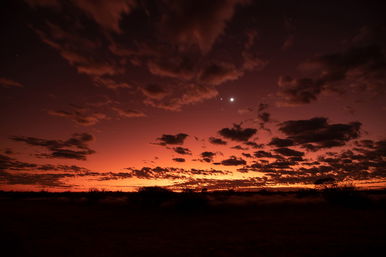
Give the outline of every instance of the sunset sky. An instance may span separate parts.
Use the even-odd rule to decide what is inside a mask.
[[[248,190],[258,188],[283,187],[312,187],[317,182],[333,180],[365,187],[384,187],[386,183],[386,29],[382,1],[310,1],[186,0],[2,0],[0,4],[1,35],[0,48],[0,190],[43,190],[57,191],[97,189],[131,191],[143,186],[167,186],[172,189],[195,188]]]

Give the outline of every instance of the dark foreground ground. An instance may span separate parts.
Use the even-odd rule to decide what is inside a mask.
[[[45,257],[80,256],[84,257],[144,256],[330,256],[382,256],[386,251],[386,198],[384,192],[363,192],[352,195],[326,195],[318,193],[236,193],[176,194],[160,193],[134,194],[112,193],[64,194],[11,194],[2,192],[0,196],[0,232],[1,256],[30,256]]]

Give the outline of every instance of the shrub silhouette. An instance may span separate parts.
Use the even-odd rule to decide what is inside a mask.
[[[175,193],[172,191],[168,189],[161,187],[153,186],[151,187],[143,187],[139,188],[137,194],[133,196],[134,203],[140,207],[145,208],[157,208],[161,207],[162,204],[169,200],[173,197]]]
[[[351,184],[347,184],[343,185],[337,185],[326,187],[321,191],[324,199],[331,204],[354,208],[365,208],[370,206],[371,202],[364,192],[357,190],[356,187]]]

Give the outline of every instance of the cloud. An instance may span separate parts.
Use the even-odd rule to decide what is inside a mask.
[[[245,142],[244,144],[249,146],[255,149],[259,149],[264,147],[264,144],[257,144],[256,142],[248,141],[249,142]]]
[[[254,156],[258,158],[275,158],[275,156],[271,153],[263,150],[259,150],[259,151],[254,152]]]
[[[205,151],[201,153],[200,156],[201,156],[203,161],[208,162],[208,163],[213,161],[214,156],[216,156],[216,153],[214,152]]]
[[[37,167],[37,165],[32,163],[21,162],[10,157],[5,155],[0,154],[0,171],[7,170],[21,170],[35,168]]]
[[[144,95],[152,99],[156,99],[159,100],[171,93],[163,87],[165,86],[161,86],[160,84],[152,83],[150,83],[145,86],[140,88],[140,89]]]
[[[171,1],[166,1],[166,9],[161,19],[160,27],[162,32],[174,42],[180,45],[197,45],[202,52],[206,53],[211,49],[216,40],[223,32],[226,26],[226,24],[233,16],[236,6],[241,4],[245,4],[249,1],[241,0],[211,1],[200,0],[192,1],[169,0]]]
[[[242,126],[238,124],[234,124],[233,127],[234,128],[224,128],[217,132],[225,138],[230,139],[236,141],[248,141],[257,131],[256,129],[252,128],[246,128],[244,129],[240,127]]]
[[[223,62],[214,62],[209,65],[203,68],[200,72],[198,76],[199,81],[202,83],[216,86],[224,83],[228,81],[236,80],[245,74],[244,73],[244,72],[238,69],[234,64]]]
[[[61,172],[81,174],[87,174],[91,172],[88,169],[74,165],[63,165],[57,164],[59,165],[47,164],[40,164],[25,162],[20,161],[5,155],[0,155],[0,171],[18,171],[16,172],[24,171],[31,171],[35,172],[39,171],[50,172]]]
[[[293,146],[294,144],[294,142],[290,139],[285,139],[274,137],[270,140],[272,141],[268,144],[270,145],[278,147],[284,147]]]
[[[192,154],[190,150],[188,148],[180,147],[177,147],[173,148],[174,151],[179,154],[184,155],[190,155]]]
[[[61,180],[65,178],[74,177],[74,174],[37,174],[23,173],[19,173],[15,174],[2,171],[0,171],[0,181],[5,184],[12,185],[35,185],[51,187],[72,187],[68,185],[61,181]]]
[[[222,159],[221,164],[227,166],[231,166],[246,165],[246,161],[241,158],[237,158],[236,156],[232,156],[228,159],[223,160]]]
[[[299,145],[310,150],[316,150],[324,148],[328,148],[345,145],[350,140],[358,138],[360,135],[361,122],[353,122],[346,124],[329,124],[326,117],[317,117],[306,120],[294,120],[286,121],[280,124],[279,125],[279,130],[287,135],[287,139],[292,140],[295,145]]]
[[[209,140],[210,143],[217,145],[225,145],[228,143],[220,138],[210,137]]]
[[[301,157],[299,156],[304,156],[304,152],[302,152],[291,149],[285,147],[281,147],[281,148],[274,149],[274,151],[282,155],[287,156],[296,156]]]
[[[312,77],[306,77],[298,79],[294,79],[289,76],[280,76],[278,83],[280,90],[277,94],[284,99],[282,103],[291,105],[306,104],[315,101],[324,92],[334,92],[343,94],[352,90],[359,92],[368,92],[376,96],[384,94],[386,74],[386,60],[385,49],[382,45],[385,41],[379,40],[380,37],[373,35],[370,41],[365,29],[361,31],[362,35],[358,35],[347,49],[341,52],[320,55],[309,60],[301,64],[301,68],[305,71],[310,71],[319,75]],[[383,35],[386,31],[383,29],[377,32]]]
[[[121,88],[130,88],[133,87],[126,82],[119,82],[119,81],[108,78],[100,77],[96,77],[92,80],[94,81],[96,85],[104,87],[115,90]],[[98,73],[97,74],[98,76]]]
[[[182,106],[186,105],[193,104],[215,97],[218,93],[217,89],[209,85],[208,86],[204,85],[188,83],[188,84],[183,83],[179,84],[180,88],[174,90],[179,92],[175,94],[166,99],[159,100],[150,98],[145,99],[144,103],[157,108],[173,111],[181,111]],[[169,95],[172,95],[173,89],[169,88],[170,92]]]
[[[22,87],[24,86],[20,83],[10,79],[6,78],[0,77],[0,86],[7,88],[18,87]]]
[[[235,188],[243,188],[260,187],[266,184],[266,178],[259,178],[237,179],[221,179],[199,178],[192,178],[185,182],[178,182],[174,184],[170,187],[177,189],[192,188],[206,188],[210,190],[226,189]]]
[[[294,79],[289,76],[281,76],[278,81],[278,84],[280,88],[278,95],[282,98],[285,104],[292,105],[306,104],[316,100],[319,95],[322,91],[323,82],[319,80],[316,80],[309,78]]]
[[[74,4],[82,10],[91,18],[98,24],[103,28],[109,30],[119,33],[121,32],[120,23],[121,18],[123,14],[129,14],[136,5],[136,1],[132,0],[108,0],[110,1],[100,0],[87,1],[81,0],[73,0]]]
[[[241,145],[238,145],[231,147],[231,149],[240,150],[249,150],[249,148],[243,147]]]
[[[142,117],[146,117],[146,114],[140,111],[131,109],[124,109],[120,107],[112,107],[112,111],[113,110],[121,117],[125,118]]]
[[[85,126],[90,126],[94,125],[100,121],[107,119],[106,115],[102,113],[87,113],[85,108],[75,107],[72,108],[74,109],[69,111],[59,110],[51,110],[47,113],[53,116],[54,116],[67,118],[80,125]]]
[[[94,138],[91,134],[85,133],[74,133],[72,137],[66,140],[56,140],[44,139],[32,137],[26,137],[14,136],[9,138],[15,141],[23,142],[29,145],[42,147],[49,151],[49,153],[42,153],[38,154],[38,157],[53,158],[61,158],[82,160],[86,160],[87,156],[96,152],[88,147],[88,143],[94,140]]]
[[[173,161],[178,162],[185,162],[185,159],[183,158],[173,158]]]
[[[156,139],[161,142],[157,143],[160,145],[182,145],[187,137],[188,137],[188,135],[184,133],[179,133],[175,135],[164,134],[159,138]]]
[[[207,176],[223,174],[229,174],[228,171],[209,169],[210,170],[196,169],[187,169],[171,167],[156,167],[152,168],[148,167],[142,167],[141,169],[127,168],[127,169],[132,176],[142,179],[169,179],[173,180],[190,179],[194,175],[205,175]],[[179,158],[174,158],[177,159]]]
[[[166,77],[171,78],[188,81],[192,79],[195,75],[197,67],[197,62],[198,62],[197,58],[190,54],[181,53],[175,56],[170,56],[168,57],[164,55],[167,53],[156,53],[147,63],[147,67],[150,73],[162,77]]]
[[[74,29],[75,25],[73,26],[69,25],[65,27],[50,22],[46,22],[46,25],[39,29],[32,27],[32,28],[44,43],[56,50],[57,50],[61,57],[67,61],[72,66],[74,66],[79,73],[87,75],[97,86],[104,86],[111,89],[124,88],[131,87],[128,83],[120,81],[115,81],[114,76],[120,75],[124,73],[124,69],[120,63],[109,55],[100,40],[96,40],[80,29]],[[100,38],[102,36],[98,35],[96,36]]]

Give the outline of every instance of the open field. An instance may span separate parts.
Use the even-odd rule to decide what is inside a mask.
[[[0,194],[1,217],[1,240],[3,256],[34,256],[38,257],[87,256],[99,257],[126,256],[377,256],[386,251],[386,193],[381,191],[348,193],[331,195],[310,192],[272,193],[268,192],[252,193],[223,192],[213,193],[169,193],[165,192],[127,193],[94,192],[88,193],[8,193],[4,192]]]

